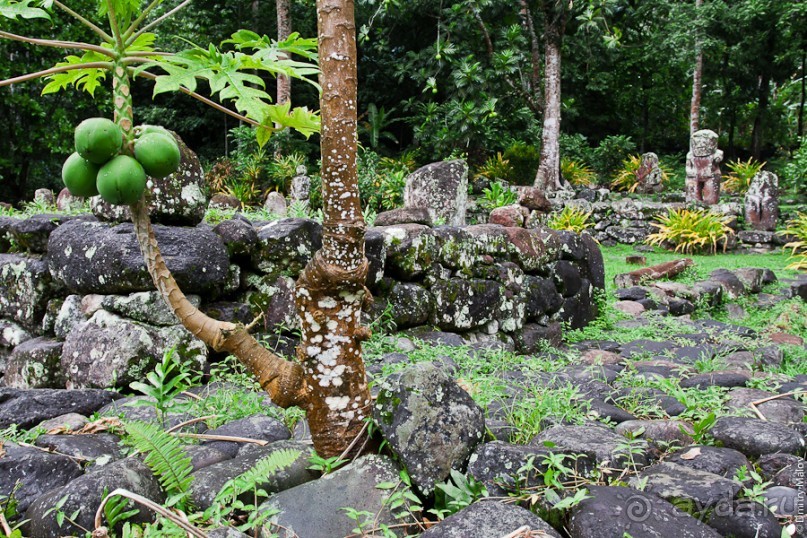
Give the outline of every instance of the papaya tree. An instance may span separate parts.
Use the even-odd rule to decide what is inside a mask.
[[[356,172],[356,50],[353,0],[317,0],[319,42],[292,34],[280,42],[243,29],[217,47],[213,44],[172,53],[156,49],[156,27],[190,3],[186,0],[171,6],[160,0],[153,0],[143,8],[138,0],[99,0],[95,16],[80,14],[58,0],[0,0],[0,16],[13,19],[50,18],[57,9],[93,31],[99,43],[72,42],[20,35],[0,29],[0,38],[77,51],[52,68],[0,81],[0,87],[45,77],[44,95],[71,87],[93,93],[100,84],[111,80],[114,120],[122,134],[121,155],[134,155],[135,121],[131,83],[142,78],[154,82],[154,94],[180,91],[254,127],[259,144],[264,145],[276,129],[288,126],[308,136],[321,128],[323,221],[323,244],[299,278],[295,296],[302,327],[302,339],[295,362],[275,355],[258,343],[245,326],[212,319],[193,306],[180,289],[163,259],[150,221],[146,201],[142,195],[128,207],[145,263],[155,286],[181,323],[211,348],[236,356],[253,374],[275,403],[283,407],[298,405],[306,410],[316,451],[323,457],[359,452],[371,401],[361,357],[361,343],[370,334],[361,324],[361,305],[369,296],[364,284],[368,266],[364,253],[364,222],[360,206]],[[298,79],[317,84],[307,77],[318,74],[321,92],[321,117],[305,108],[291,108],[289,103],[272,103],[259,73]],[[201,80],[209,87],[209,97],[196,90]],[[93,22],[93,17],[106,19],[104,24]]]

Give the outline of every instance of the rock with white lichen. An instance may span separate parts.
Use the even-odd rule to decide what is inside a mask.
[[[462,160],[452,160],[433,163],[420,168],[407,176],[404,194],[404,204],[406,208],[426,208],[433,222],[456,226],[464,226],[467,208],[468,164]]]
[[[447,479],[452,469],[461,470],[477,445],[483,441],[485,430],[484,413],[467,392],[457,385],[445,370],[433,363],[419,363],[386,380],[377,399],[373,414],[391,448],[406,468],[415,487],[426,496],[432,493],[436,484]]]
[[[36,256],[28,256],[13,254],[0,254],[0,317],[11,319],[29,331],[38,331],[47,306],[48,300],[59,291],[60,286],[52,279],[47,262]]]
[[[208,205],[208,200],[205,190],[204,172],[196,154],[187,147],[177,134],[173,133],[180,150],[181,160],[177,171],[163,178],[148,177],[145,194],[150,216],[153,223],[189,226],[194,226],[202,221]],[[129,206],[112,205],[102,200],[100,196],[91,198],[91,209],[98,219],[121,222],[129,220]]]
[[[51,234],[48,246],[48,265],[55,280],[62,283],[73,293],[119,294],[154,290],[154,285],[148,273],[131,224],[127,223],[116,225],[94,222],[71,221],[59,227]],[[229,279],[230,265],[227,250],[220,237],[205,226],[191,227],[171,227],[156,225],[154,229],[156,237],[167,266],[184,292],[216,296],[222,293]]]

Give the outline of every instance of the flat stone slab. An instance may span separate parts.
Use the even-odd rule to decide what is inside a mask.
[[[734,417],[722,417],[717,420],[710,433],[717,440],[723,443],[723,446],[737,450],[748,456],[758,456],[778,452],[797,454],[804,450],[805,444],[804,437],[798,432],[783,425],[754,418]]]
[[[640,468],[648,465],[648,459],[646,453],[647,443],[641,440],[637,444],[641,451],[633,456],[633,465],[630,456],[625,449],[626,438],[605,427],[579,426],[572,426],[558,425],[543,431],[530,441],[530,445],[540,445],[547,442],[554,444],[551,450],[556,453],[561,452],[572,455],[583,454],[576,463],[585,469],[591,470],[604,463],[613,468],[622,469],[635,465]]]
[[[51,419],[69,413],[77,413],[83,415],[89,415],[122,396],[119,393],[97,389],[66,390],[62,389],[22,389],[0,388],[0,428],[4,428],[16,423],[22,428],[29,428],[36,425],[44,420]]]
[[[668,462],[663,462],[644,469],[629,482],[635,487],[641,481],[647,480],[645,490],[654,493],[667,500],[676,503],[683,502],[692,506],[694,510],[699,512],[714,506],[720,502],[726,502],[734,498],[741,488],[739,483],[715,474]]]
[[[528,536],[535,536],[557,538],[562,538],[550,525],[528,510],[511,504],[505,504],[493,501],[481,501],[473,504],[463,509],[422,533],[421,538],[496,538],[508,535],[521,528],[526,527],[532,532]],[[526,537],[526,532],[521,535]]]
[[[635,538],[721,538],[720,534],[703,523],[675,507],[670,503],[651,493],[643,492],[629,487],[593,486],[588,489],[590,496],[572,509],[568,529],[571,538],[622,538],[629,535]]]

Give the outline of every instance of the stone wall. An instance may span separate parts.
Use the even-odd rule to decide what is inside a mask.
[[[1,384],[18,388],[53,387],[124,387],[147,372],[168,348],[202,366],[208,361],[208,348],[177,323],[153,288],[140,255],[131,224],[102,223],[91,216],[72,217],[41,215],[26,219],[0,218],[0,362]],[[461,227],[404,224],[367,229],[366,252],[371,268],[367,283],[375,298],[367,320],[383,315],[392,319],[400,330],[426,338],[435,331],[456,333],[468,343],[494,340],[527,354],[536,351],[544,340],[558,340],[563,322],[574,328],[582,327],[596,316],[595,290],[604,288],[604,269],[600,249],[592,237],[540,228],[526,229],[487,224]],[[316,221],[290,218],[272,222],[251,222],[239,216],[212,226],[154,226],[166,262],[189,299],[214,318],[249,323],[263,313],[257,332],[281,352],[292,353],[297,322],[293,300],[294,280],[321,243],[321,227]]]

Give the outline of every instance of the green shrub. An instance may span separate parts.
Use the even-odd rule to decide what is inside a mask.
[[[483,191],[483,198],[480,199],[480,205],[490,210],[516,203],[517,199],[516,193],[498,181],[492,183],[489,188],[485,188]]]
[[[514,173],[514,169],[510,164],[509,160],[505,158],[501,152],[497,152],[496,156],[489,157],[479,169],[476,175],[484,177],[490,180],[502,180],[509,181],[513,179]]]
[[[596,172],[603,177],[611,177],[624,161],[628,159],[637,149],[636,145],[629,136],[617,135],[605,137],[594,151],[591,162]]]
[[[596,175],[593,169],[581,162],[572,160],[564,156],[561,160],[561,174],[564,179],[573,185],[591,187],[595,185],[596,181]]]
[[[799,148],[794,154],[792,160],[785,165],[782,171],[782,180],[780,183],[782,190],[792,191],[794,193],[804,193],[807,188],[807,136],[801,138]]]
[[[594,224],[591,220],[591,212],[587,212],[577,207],[570,206],[566,206],[562,211],[552,214],[547,221],[547,226],[553,229],[571,231],[576,233],[580,233],[585,230],[594,226]]]
[[[589,163],[593,162],[594,158],[594,150],[589,144],[585,136],[581,134],[575,134],[571,135],[561,133],[559,141],[560,155],[573,161]]]
[[[735,232],[727,226],[728,218],[703,209],[681,209],[672,211],[667,215],[658,217],[657,222],[652,224],[659,232],[649,235],[646,242],[651,245],[666,246],[673,245],[675,251],[689,254],[699,252],[717,253],[718,243],[723,242],[723,251],[727,247],[729,236]]]
[[[540,160],[540,153],[537,147],[519,141],[514,143],[507,148],[503,154],[503,159],[507,160],[512,169],[512,176],[511,182],[518,185],[533,185]]]
[[[758,172],[762,170],[766,163],[764,162],[755,161],[752,156],[746,161],[738,160],[727,163],[726,167],[730,170],[730,174],[723,176],[723,187],[725,191],[731,193],[744,194],[750,186],[751,182]]]
[[[798,216],[788,222],[788,226],[783,233],[794,237],[794,240],[785,245],[785,249],[790,249],[792,255],[791,258],[793,261],[787,268],[792,270],[807,271],[807,213],[798,213]]]
[[[305,164],[306,160],[305,155],[295,152],[287,155],[281,155],[274,158],[267,168],[267,172],[272,187],[281,192],[288,193],[291,181],[297,174],[297,167]]]

